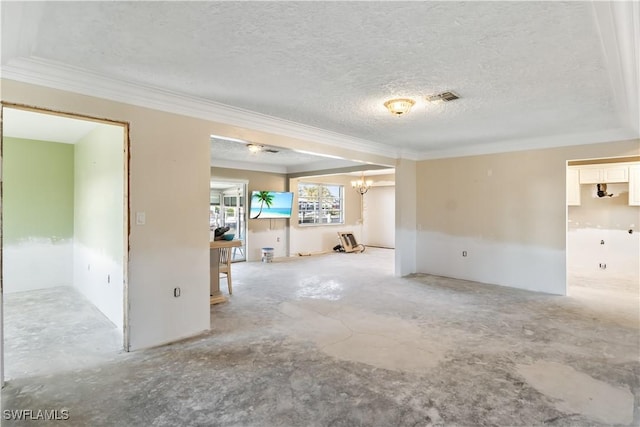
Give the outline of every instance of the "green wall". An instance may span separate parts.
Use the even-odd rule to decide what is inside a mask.
[[[33,239],[49,239],[53,242],[72,238],[74,233],[74,145],[13,138],[3,138],[3,206],[3,233],[5,245]]]

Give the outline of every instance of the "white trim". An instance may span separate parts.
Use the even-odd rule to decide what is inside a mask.
[[[186,96],[158,88],[125,82],[73,67],[38,58],[17,58],[0,67],[2,78],[53,88],[158,110],[313,142],[322,145],[349,149],[396,159],[423,160],[507,152],[634,139],[639,138],[638,123],[638,102],[637,93],[639,74],[637,69],[629,71],[639,60],[633,49],[638,50],[638,46],[627,45],[625,50],[620,45],[620,40],[638,39],[638,19],[629,18],[622,24],[620,8],[612,11],[603,6],[604,12],[596,12],[597,17],[605,13],[605,18],[599,18],[600,32],[608,33],[601,28],[609,22],[609,29],[615,27],[618,31],[617,37],[602,38],[606,47],[615,46],[617,55],[607,57],[610,69],[620,69],[625,66],[627,71],[621,70],[617,76],[611,76],[620,113],[626,123],[621,123],[625,128],[580,134],[548,136],[537,138],[499,141],[459,148],[430,149],[421,151],[393,148],[383,144],[353,137],[206,100],[201,98]],[[251,166],[251,170],[276,171],[260,166]],[[627,5],[637,11],[637,5]]]
[[[634,130],[637,135],[640,131],[640,109],[638,96],[640,89],[640,4],[636,1],[620,2],[593,2],[593,7],[595,19],[602,44],[602,52],[611,83],[615,103],[619,113],[625,125]]]
[[[536,138],[494,142],[466,147],[426,152],[416,158],[408,158],[411,160],[426,160],[479,155],[531,150],[590,144],[638,139],[639,135],[631,130],[619,128],[605,131],[584,133],[584,134],[561,135]]]
[[[211,159],[211,167],[217,167],[233,169],[237,169],[254,171],[276,173],[283,174],[287,174],[287,168],[283,166],[248,162],[237,161],[233,160],[215,159]]]

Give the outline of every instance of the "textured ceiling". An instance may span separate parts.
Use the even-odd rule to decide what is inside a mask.
[[[84,120],[80,120],[51,114],[45,114],[12,108],[5,108],[3,111],[3,136],[26,139],[63,143],[74,144],[90,132],[97,128],[100,124],[96,122]]]
[[[424,154],[460,150],[477,146],[500,144],[505,151],[521,141],[610,131],[625,127],[615,100],[612,79],[592,3],[588,2],[387,2],[51,2],[19,5],[3,2],[3,68],[19,59],[29,58],[89,71],[94,75],[151,87],[247,110],[380,144],[398,153]],[[393,117],[382,107],[385,99],[402,96],[417,100],[413,110],[405,116]],[[446,104],[426,104],[424,96],[453,89],[462,99]]]
[[[263,150],[258,152],[250,152],[246,144],[250,143],[237,140],[233,141],[223,139],[212,136],[210,144],[211,148],[211,165],[222,167],[236,167],[246,164],[248,169],[261,169],[267,171],[284,173],[316,171],[339,168],[346,168],[360,166],[367,167],[361,163],[340,159],[323,157],[316,154],[304,152],[278,147],[263,145]]]

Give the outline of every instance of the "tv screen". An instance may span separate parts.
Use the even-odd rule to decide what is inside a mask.
[[[264,191],[252,191],[249,217],[251,219],[263,219],[286,218],[290,218],[291,216],[293,201],[293,192]]]

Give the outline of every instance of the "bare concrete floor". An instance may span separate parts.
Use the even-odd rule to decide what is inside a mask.
[[[112,322],[75,289],[71,287],[59,287],[32,291],[4,294],[5,379],[10,381],[14,379],[35,376],[45,376],[76,369],[97,366],[116,358],[118,353],[123,347],[122,334]]]
[[[640,421],[639,304],[599,304],[587,294],[561,297],[426,275],[403,278],[392,277],[393,251],[369,248],[364,254],[337,254],[277,260],[272,264],[250,263],[234,264],[234,294],[227,303],[212,307],[212,331],[173,345],[126,354],[107,350],[103,360],[47,372],[24,372],[9,381],[2,394],[3,409],[68,409],[72,426],[529,426],[533,425],[562,426],[638,425]],[[31,424],[3,420],[3,426]],[[638,301],[637,288],[628,294]],[[32,425],[48,425],[42,421],[33,421]]]

